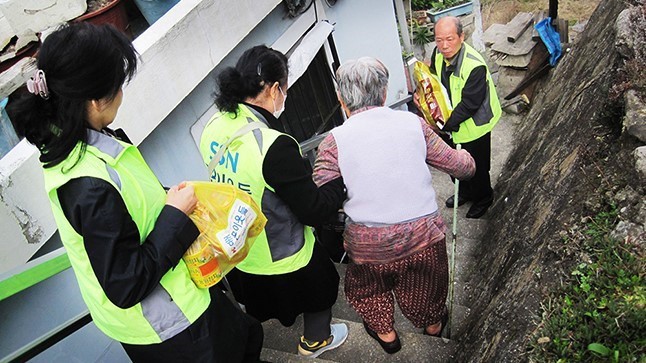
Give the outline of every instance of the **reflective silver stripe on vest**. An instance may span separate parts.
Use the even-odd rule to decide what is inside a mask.
[[[462,75],[462,65],[464,56],[466,52],[466,47],[462,46],[458,54],[458,57],[455,65],[455,69],[453,73],[455,75],[456,70],[458,73],[457,77],[463,78]],[[446,67],[446,65],[443,66]]]
[[[260,129],[253,129],[252,132],[254,136],[259,147],[259,151],[262,156],[263,146],[263,141],[262,134]],[[248,123],[252,123],[257,122],[251,118],[247,118]],[[264,118],[260,120],[264,121]],[[262,122],[266,124],[268,123],[264,122]]]
[[[107,135],[101,133],[94,130],[88,129],[88,145],[94,146],[102,152],[112,157],[115,158],[126,148],[120,144],[117,140]]]
[[[467,51],[466,56],[469,58],[478,62],[480,62],[480,60],[474,55],[468,52]]]
[[[115,169],[114,169],[107,164],[106,165],[106,169],[109,175],[113,182],[117,185],[118,189],[121,189],[121,181],[119,176]]]
[[[489,79],[487,77],[486,82],[486,86],[487,90],[486,93],[485,98],[483,102],[472,118],[476,126],[482,126],[488,124],[492,120],[494,116],[493,111],[491,107],[491,91],[489,83]]]
[[[159,284],[146,298],[141,301],[142,312],[145,318],[150,324],[162,341],[164,341],[173,337],[187,328],[192,325],[164,288]]]
[[[261,130],[257,129],[256,129],[252,131],[257,142],[260,150],[261,156],[262,154],[263,146],[263,142]],[[248,107],[248,108],[258,119],[260,121],[265,124],[269,128],[271,128],[268,122],[264,116],[259,112],[252,107]],[[249,123],[256,122],[250,118],[246,118]]]
[[[188,319],[174,301],[168,292],[160,284],[144,299],[140,302],[143,316],[149,323],[162,341],[169,339],[181,332],[191,325]],[[94,130],[88,130],[88,144],[94,147],[115,159],[125,149],[126,148],[115,139],[107,135],[98,132]],[[121,188],[121,181],[118,172],[106,164],[107,170],[112,180]]]
[[[304,227],[298,220],[291,210],[275,193],[268,189],[265,189],[262,197],[261,206],[262,211],[268,219],[265,228],[266,235],[272,261],[276,262],[282,259],[290,257],[299,252],[305,244]],[[247,107],[258,119],[269,127],[269,123],[263,115],[251,107]],[[253,131],[259,146],[262,155],[262,135],[261,130],[257,129]],[[247,122],[256,122],[249,118]]]
[[[113,138],[109,136],[94,130],[88,129],[87,135],[88,137],[88,144],[96,148],[102,152],[110,156],[114,159],[126,148]],[[120,177],[116,170],[106,163],[106,169],[110,177],[120,190],[122,188]]]
[[[304,232],[304,226],[298,220],[291,210],[275,193],[268,189],[265,189],[262,197],[261,208],[267,219],[265,230],[268,244],[271,256],[273,262],[292,256],[301,250],[305,243]]]
[[[486,93],[485,98],[479,108],[472,117],[473,121],[476,126],[482,126],[488,124],[493,118],[493,113],[490,102],[491,100],[489,80],[487,75],[488,71],[487,69],[485,76],[486,86]],[[458,63],[459,65],[460,75],[463,73],[461,68],[464,55],[465,56],[470,59],[477,61],[479,63],[483,63],[476,56],[472,54],[463,46],[461,51],[461,55]],[[466,82],[466,78],[464,81]]]

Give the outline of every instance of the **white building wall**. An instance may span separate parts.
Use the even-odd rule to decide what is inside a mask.
[[[294,20],[287,17],[287,13],[282,5],[277,7],[245,37],[209,72],[201,80],[195,87],[146,139],[138,146],[147,162],[163,184],[169,186],[185,180],[207,180],[208,175],[190,128],[197,123],[201,123],[202,127],[197,132],[198,136],[205,123],[216,111],[213,95],[215,88],[215,75],[227,66],[234,66],[237,60],[246,49],[262,44],[270,46],[287,30]],[[179,66],[186,71],[190,71],[189,67]],[[124,129],[129,135],[129,128]]]
[[[347,60],[367,56],[375,57],[382,61],[388,69],[390,74],[388,95],[386,104],[390,104],[406,96],[408,92],[402,56],[394,5],[392,0],[339,0],[335,6],[325,9],[327,17],[335,26],[334,36],[341,64]]]
[[[194,140],[203,126],[216,111],[212,95],[215,90],[214,78],[225,66],[233,66],[241,54],[247,49],[259,44],[271,45],[283,36],[290,38],[285,32],[296,20],[289,18],[283,5],[277,7],[215,67],[173,111],[139,146],[148,163],[164,185],[169,186],[185,180],[207,180],[207,172]],[[372,56],[381,60],[389,68],[390,76],[387,105],[407,96],[407,88],[394,8],[392,1],[353,0],[351,1],[340,1],[331,7],[319,1],[317,12],[312,7],[307,14],[301,15],[316,20],[315,13],[319,21],[327,20],[335,26],[333,35],[341,64],[345,60],[366,56]],[[195,122],[199,123],[191,135],[190,130]]]

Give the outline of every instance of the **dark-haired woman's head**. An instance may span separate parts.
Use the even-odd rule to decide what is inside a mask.
[[[215,103],[220,110],[235,113],[240,103],[245,102],[256,104],[275,114],[279,114],[284,108],[284,101],[286,97],[288,77],[288,64],[287,57],[279,51],[260,45],[249,49],[242,54],[235,67],[229,67],[223,70],[217,77],[217,87]]]
[[[40,149],[41,159],[47,167],[53,166],[65,159],[79,141],[86,142],[87,128],[99,129],[112,122],[121,101],[121,87],[135,74],[137,63],[137,54],[130,40],[112,26],[107,25],[97,26],[82,21],[68,25],[64,25],[48,36],[42,44],[37,57],[37,69],[42,72],[47,91],[46,95],[38,92],[27,94],[12,104],[9,110],[19,132]]]

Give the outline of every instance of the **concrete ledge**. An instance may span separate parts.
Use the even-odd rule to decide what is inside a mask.
[[[392,355],[385,353],[374,339],[366,333],[361,323],[354,322],[341,319],[333,318],[332,323],[344,323],[348,325],[349,331],[348,337],[345,343],[336,349],[324,353],[319,357],[328,361],[341,362],[427,362],[431,363],[438,362],[450,362],[457,342],[426,336],[420,333],[400,332],[400,337],[402,344],[402,350]],[[284,327],[276,320],[269,320],[263,324],[264,331],[272,333],[265,335],[264,347],[274,350],[288,352],[296,356],[298,339],[302,333],[302,317],[299,317],[293,327]]]
[[[113,127],[127,127],[129,137],[137,145],[156,128],[235,46],[281,2],[280,0],[262,1],[244,0],[228,1],[182,0],[133,42],[141,57],[141,63],[137,75],[124,89],[124,100]]]
[[[29,259],[55,232],[56,227],[48,200],[45,191],[43,176],[36,148],[30,144],[23,140],[0,160],[0,228],[3,240],[0,244],[0,273],[21,265]]]

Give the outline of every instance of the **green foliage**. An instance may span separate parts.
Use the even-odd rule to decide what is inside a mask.
[[[402,51],[402,59],[406,61],[407,60],[414,56],[414,53],[412,52],[407,52],[403,50]]]
[[[417,11],[418,10],[426,10],[431,8],[431,5],[432,1],[430,0],[412,0],[412,1],[411,5],[413,10]]]
[[[446,9],[464,3],[468,2],[470,0],[412,0],[412,10],[431,10],[437,11]]]
[[[646,265],[643,248],[638,245],[631,245],[608,238],[617,221],[617,210],[611,206],[608,211],[601,212],[586,225],[583,241],[579,241],[583,254],[589,256],[572,270],[570,278],[543,308],[543,315],[538,329],[531,338],[531,361],[540,362],[646,362],[646,289],[643,284]]]
[[[416,22],[413,22],[413,31],[412,29],[413,37],[413,43],[417,45],[423,46],[431,42],[433,38],[433,35],[427,26],[420,25]]]

